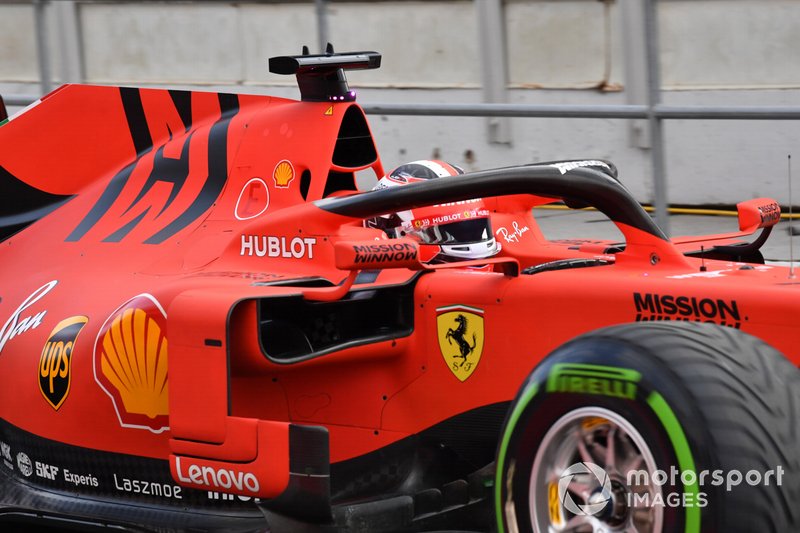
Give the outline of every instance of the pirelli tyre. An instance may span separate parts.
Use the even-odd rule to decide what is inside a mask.
[[[499,443],[495,489],[498,531],[505,532],[754,532],[800,532],[800,372],[778,352],[759,340],[733,328],[693,323],[658,323],[609,327],[580,337],[557,349],[531,373],[512,405]]]

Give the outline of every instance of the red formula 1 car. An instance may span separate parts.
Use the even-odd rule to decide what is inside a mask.
[[[385,173],[367,122],[345,80],[344,69],[378,67],[380,55],[361,52],[272,58],[272,72],[297,75],[302,99],[114,87],[64,86],[0,127],[0,521],[7,525],[33,521],[82,529],[105,526],[134,530],[423,531],[450,529],[514,532],[791,532],[800,530],[800,303],[798,282],[786,268],[759,264],[758,248],[781,215],[776,202],[762,198],[739,204],[740,233],[669,240],[619,182],[614,167],[605,161],[585,160],[518,166],[358,193],[356,172]],[[482,197],[502,250],[487,259],[436,264],[423,261],[437,245],[402,236],[392,240],[364,220],[422,207],[465,202]],[[556,201],[597,208],[618,226],[625,242],[546,240],[531,208]],[[762,236],[742,245],[743,236],[759,231]]]

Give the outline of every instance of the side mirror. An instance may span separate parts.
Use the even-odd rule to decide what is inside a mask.
[[[426,259],[421,257],[422,249],[416,241],[401,238],[384,241],[341,241],[334,244],[335,261],[336,267],[342,270],[348,270],[352,273],[348,280],[354,279],[354,274],[361,270],[396,268],[405,268],[413,270],[435,270],[455,268],[493,266],[492,268],[508,276],[517,277],[520,271],[518,260],[511,257],[495,257],[438,264],[425,264]],[[318,288],[312,295],[310,290],[303,293],[307,298],[320,299]],[[340,292],[350,290],[344,284],[336,288]],[[328,290],[332,295],[333,291]]]
[[[337,242],[334,246],[335,264],[338,269],[345,270],[379,269],[394,268],[406,268],[416,270],[422,269],[419,246],[415,241],[408,239],[391,239],[393,240],[347,241]]]
[[[768,198],[756,198],[737,204],[738,219],[740,231],[751,233],[760,228],[767,228],[773,226],[780,220],[781,210],[779,205],[774,199]]]

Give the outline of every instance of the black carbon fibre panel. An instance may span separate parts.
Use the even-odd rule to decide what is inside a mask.
[[[61,506],[82,508],[86,506],[135,506],[139,509],[152,508],[159,512],[177,511],[181,512],[190,511],[204,513],[260,514],[251,498],[185,488],[177,485],[171,476],[168,461],[101,451],[64,444],[30,434],[0,419],[0,468],[6,486],[17,488],[10,492],[0,491],[0,505],[19,506],[23,508],[56,511]],[[11,500],[9,494],[17,495]]]
[[[4,470],[0,472],[0,494],[3,500],[0,504],[0,529],[7,532],[8,522],[19,525],[20,519],[35,520],[41,525],[48,525],[48,519],[53,521],[52,526],[63,527],[71,520],[73,527],[81,523],[106,526],[115,525],[124,529],[137,530],[183,531],[188,530],[219,531],[245,531],[264,530],[267,524],[261,513],[239,511],[217,512],[205,510],[157,505],[143,506],[132,501],[109,500],[95,497],[79,496],[74,493],[49,490],[29,484],[8,474]],[[32,526],[24,530],[37,530]]]
[[[70,200],[73,196],[51,194],[31,186],[27,184],[12,174],[5,167],[0,166],[0,215],[0,241],[23,229],[30,224],[43,217]]]

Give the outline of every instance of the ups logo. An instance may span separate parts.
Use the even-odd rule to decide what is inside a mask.
[[[77,336],[88,321],[86,316],[76,316],[65,319],[58,323],[51,333],[42,351],[39,364],[39,388],[46,401],[56,410],[60,408],[69,393],[70,388],[72,355]]]

